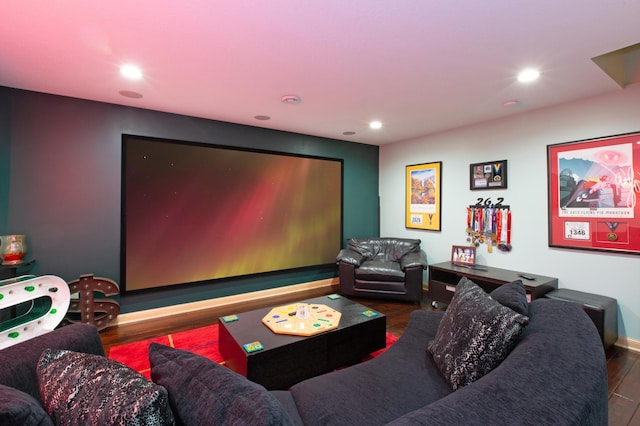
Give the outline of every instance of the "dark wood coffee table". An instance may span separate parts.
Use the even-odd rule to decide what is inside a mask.
[[[299,381],[325,373],[342,366],[358,362],[364,357],[372,352],[384,348],[386,344],[386,316],[378,312],[376,316],[368,317],[361,313],[371,309],[342,297],[332,299],[327,296],[304,300],[297,303],[324,304],[343,314],[338,328],[324,333],[306,337],[274,333],[262,323],[262,318],[270,312],[271,308],[260,309],[244,313],[237,314],[238,321],[225,322],[219,317],[219,349],[227,367],[262,385],[271,390],[286,389]],[[244,349],[243,344],[259,341],[264,349],[249,353]]]

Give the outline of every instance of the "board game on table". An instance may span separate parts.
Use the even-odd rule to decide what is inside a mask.
[[[386,347],[386,315],[338,295],[329,295],[271,308],[265,308],[219,318],[219,349],[227,367],[264,386],[268,389],[285,389],[300,381],[332,370],[339,367],[357,362],[370,353]],[[299,328],[299,323],[304,322],[303,335],[275,332],[266,324],[280,319],[287,319],[278,325],[291,324],[291,328]],[[302,321],[296,314],[300,304],[308,304],[309,316]],[[330,328],[319,318],[332,319],[339,316],[338,321],[332,322]],[[286,332],[288,328],[280,327]]]
[[[262,318],[262,323],[277,334],[286,334],[302,336],[310,336],[332,330],[338,327],[340,322],[341,313],[334,309],[326,305],[322,304],[294,303],[273,308]]]

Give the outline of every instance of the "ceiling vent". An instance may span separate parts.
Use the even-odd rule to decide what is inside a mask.
[[[286,104],[298,104],[302,101],[300,97],[296,95],[285,95],[281,97],[281,101]]]

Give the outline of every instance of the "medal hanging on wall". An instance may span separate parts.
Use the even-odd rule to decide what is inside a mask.
[[[505,252],[510,252],[512,248],[510,243],[511,239],[511,211],[503,208],[498,211],[497,220],[497,233],[498,237],[497,245],[499,250]]]
[[[511,212],[509,207],[484,207],[471,205],[467,207],[467,221],[466,226],[467,238],[467,242],[477,247],[481,244],[487,244],[487,252],[493,253],[493,246],[497,247],[500,251],[507,252],[511,251]]]
[[[493,253],[493,247],[496,241],[496,208],[487,208],[486,211],[486,216],[487,230],[486,228],[488,238],[487,239],[487,249],[488,253]]]
[[[467,235],[467,241],[472,245],[477,247],[480,243],[479,218],[479,212],[477,208],[473,206],[469,206],[467,209],[467,229],[466,227]]]

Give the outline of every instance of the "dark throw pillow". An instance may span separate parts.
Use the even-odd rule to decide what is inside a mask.
[[[517,313],[493,299],[481,288],[466,278],[462,278],[456,287],[455,294],[442,319],[433,341],[429,343],[428,349],[441,372],[454,390],[474,382],[498,366],[516,344],[519,336],[528,322],[528,317]]]
[[[166,389],[149,381],[145,377],[121,363],[101,356],[62,350],[47,349],[40,357],[37,368],[37,373],[41,397],[46,410],[57,424],[74,425],[94,425],[120,424],[143,425],[171,425],[176,424],[170,408]]]
[[[53,426],[54,424],[52,420],[37,400],[30,395],[17,389],[0,384],[0,425],[43,426]]]
[[[156,343],[149,345],[149,356],[152,380],[168,389],[170,402],[179,423],[186,425],[218,424],[259,425],[288,425],[292,423],[288,415],[274,396],[262,386],[253,382],[225,367],[202,356]]]
[[[521,280],[517,280],[501,286],[489,293],[491,297],[505,306],[522,315],[528,315],[528,302],[525,287]]]

